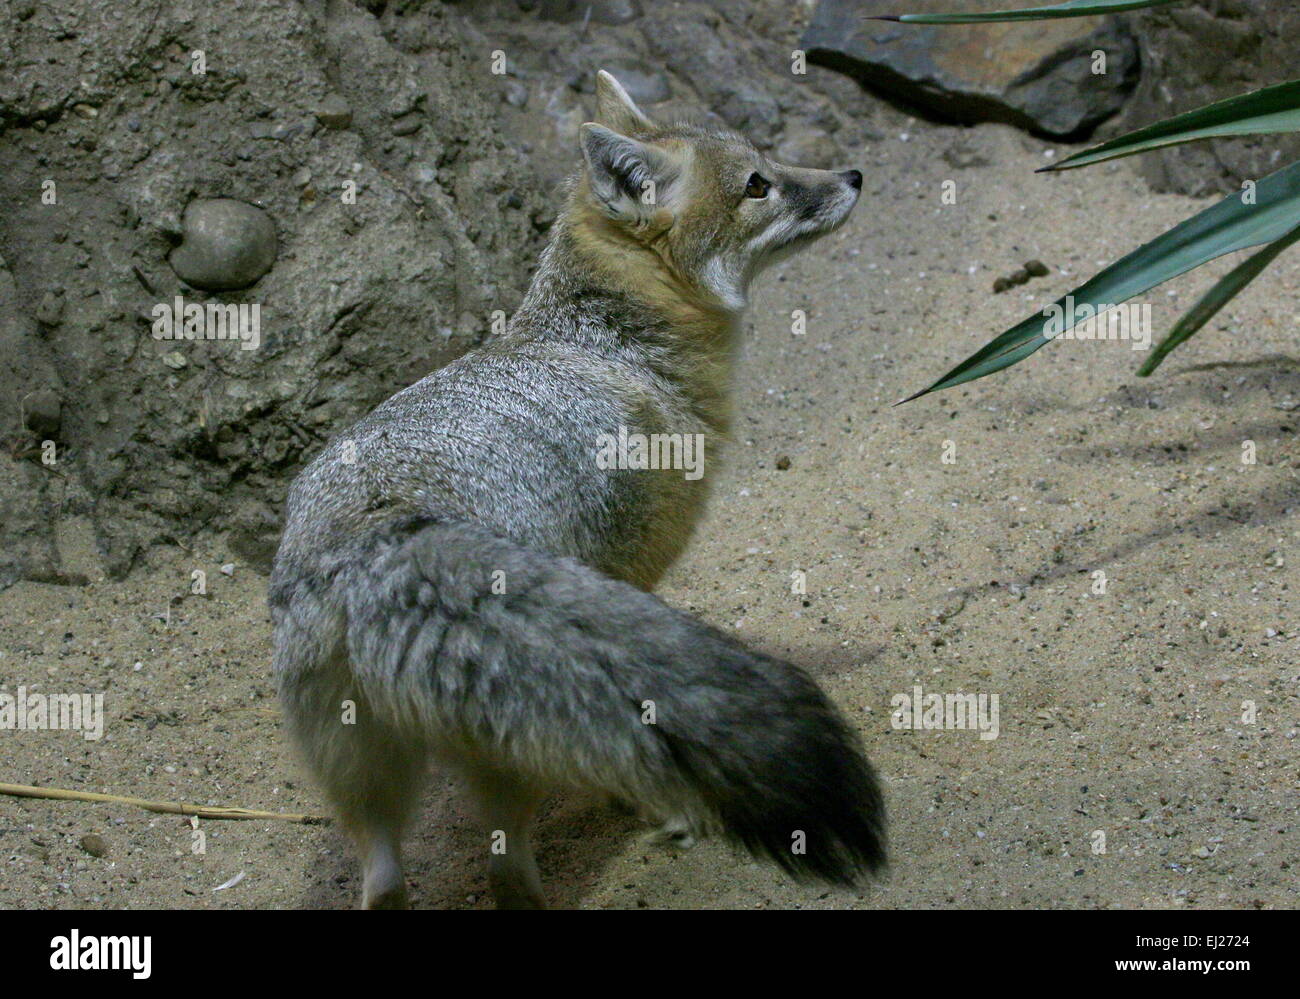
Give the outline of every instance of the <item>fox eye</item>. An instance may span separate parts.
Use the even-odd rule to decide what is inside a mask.
[[[754,199],[762,199],[766,198],[771,186],[769,181],[756,172],[749,177],[745,190],[746,197]]]

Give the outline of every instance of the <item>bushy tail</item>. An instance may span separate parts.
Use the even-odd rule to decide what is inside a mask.
[[[885,864],[884,806],[876,777],[843,717],[803,670],[750,649],[631,585],[611,579],[578,562],[524,548],[474,525],[424,521],[391,529],[368,542],[366,553],[339,574],[348,613],[347,644],[354,670],[372,703],[403,725],[417,725],[431,737],[456,739],[535,780],[601,789],[648,806],[663,815],[684,815],[701,831],[712,827],[795,875],[848,884]]]

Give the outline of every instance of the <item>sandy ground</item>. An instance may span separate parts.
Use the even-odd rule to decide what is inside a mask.
[[[570,907],[1293,907],[1296,899],[1300,626],[1295,611],[1300,383],[1295,314],[1300,257],[1292,253],[1149,381],[1133,376],[1143,356],[1125,343],[1057,343],[1006,374],[891,409],[988,338],[1198,207],[1180,196],[1151,196],[1126,163],[1058,176],[1033,176],[1048,147],[1003,127],[954,130],[892,117],[885,137],[867,149],[864,200],[844,230],[767,277],[754,298],[738,380],[738,437],[718,475],[714,506],[692,549],[660,588],[665,599],[811,669],[860,727],[871,757],[887,781],[894,863],[886,881],[853,893],[798,885],[712,841],[678,855],[647,846],[637,823],[584,796],[555,797],[540,821],[538,858],[554,905]],[[232,558],[220,535],[201,538],[193,551],[160,548],[124,583],[103,582],[81,523],[64,524],[66,562],[94,578],[82,589],[23,583],[0,595],[0,691],[105,692],[106,724],[98,743],[73,732],[4,732],[0,780],[281,811],[320,811],[320,798],[290,757],[272,694],[264,578]],[[331,828],[266,821],[198,823],[127,806],[0,798],[0,907],[351,907],[360,880],[343,837]],[[413,899],[421,907],[486,908],[485,837],[466,816],[455,784],[436,777],[408,846]],[[998,696],[998,738],[967,730],[911,731],[891,725],[891,698],[921,686],[925,692]],[[1231,262],[1221,262],[1150,297],[1157,333]],[[1034,257],[1053,273],[996,297],[990,284]],[[957,170],[942,155],[960,145],[988,163]],[[189,595],[192,570],[206,571],[208,595]],[[808,311],[807,334],[791,335],[791,310]],[[957,205],[941,205],[941,183],[956,180]],[[793,571],[806,571],[807,595],[792,594]],[[82,847],[86,835],[103,837],[102,858]],[[1258,462],[1242,464],[1243,441],[1254,441]]]

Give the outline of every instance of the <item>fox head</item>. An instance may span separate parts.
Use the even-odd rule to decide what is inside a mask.
[[[739,134],[693,123],[658,125],[644,114],[613,76],[601,70],[597,79],[597,120],[581,125],[581,145],[586,171],[575,193],[617,236],[652,251],[675,280],[685,284],[702,298],[731,312],[744,308],[751,279],[766,265],[842,225],[859,197],[863,175],[857,170],[836,172],[787,166],[772,161]]]

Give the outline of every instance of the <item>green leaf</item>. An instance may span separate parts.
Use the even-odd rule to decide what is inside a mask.
[[[1245,204],[1241,194],[1233,194],[1186,220],[1112,264],[1056,302],[1063,309],[1071,296],[1077,309],[1081,304],[1114,306],[1217,257],[1252,246],[1275,242],[1292,231],[1300,220],[1300,160],[1262,179],[1255,188],[1255,204]],[[1046,344],[1052,336],[1045,334],[1051,320],[1041,312],[1010,328],[927,387],[902,402],[973,380],[1017,363]]]
[[[923,24],[951,24],[1050,19],[1098,15],[1159,6],[1180,1],[1176,0],[1070,0],[1062,4],[980,13],[936,13],[893,15],[878,15],[874,19]]]
[[[1150,376],[1171,351],[1198,331],[1221,309],[1267,267],[1281,253],[1300,239],[1300,225],[1289,233],[1248,258],[1215,283],[1175,325],[1166,337],[1156,347],[1137,373],[1142,377]]]
[[[1207,138],[1253,134],[1300,131],[1300,79],[1272,86],[1195,109],[1123,135],[1071,156],[1055,164],[1041,168],[1036,172],[1048,172],[1074,168],[1167,146]]]

